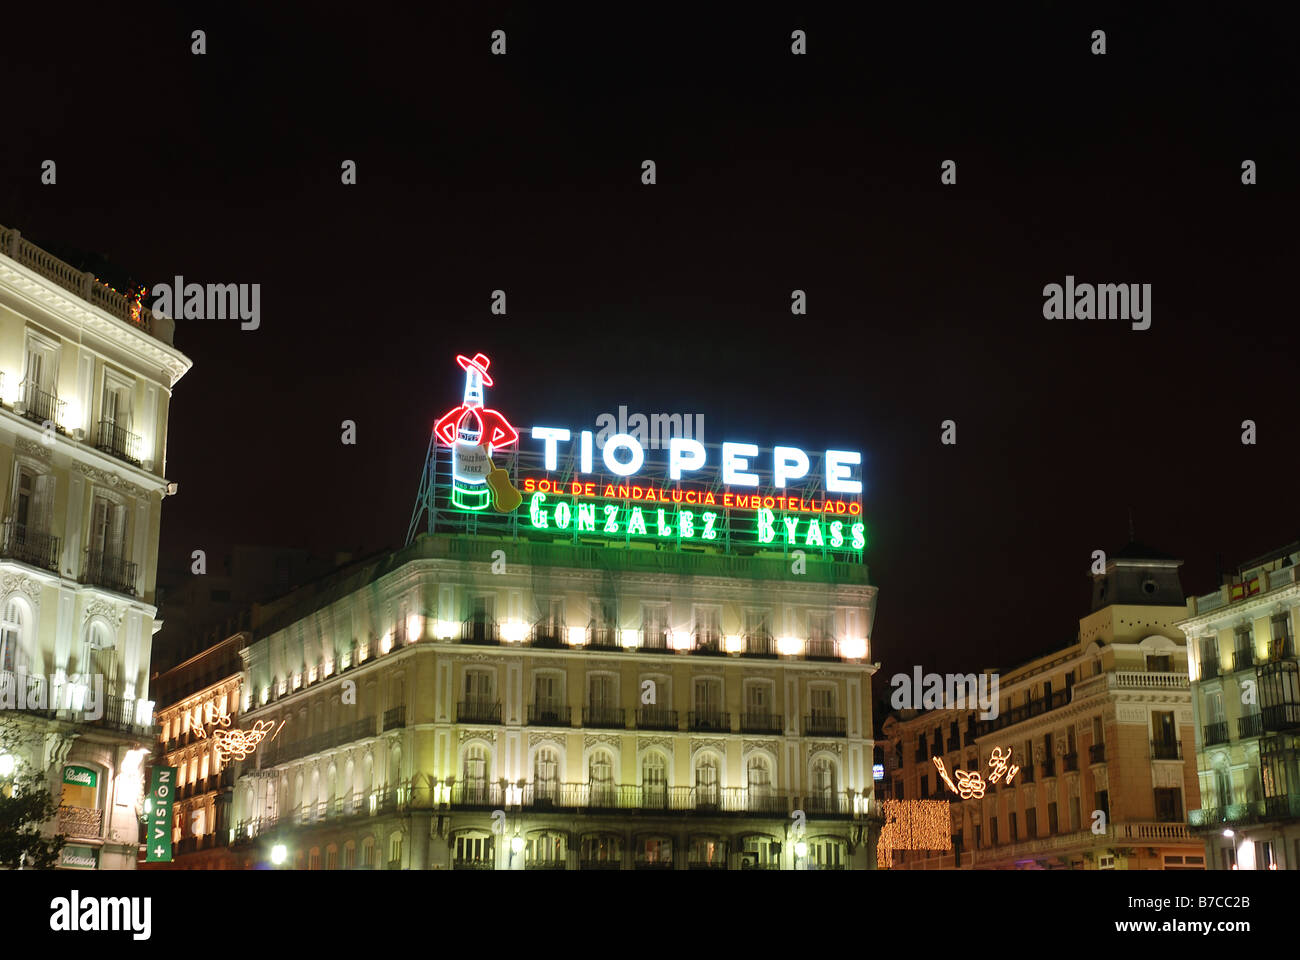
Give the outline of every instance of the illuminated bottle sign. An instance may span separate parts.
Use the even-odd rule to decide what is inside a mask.
[[[502,414],[484,406],[484,387],[494,385],[488,371],[491,359],[479,352],[472,359],[458,354],[456,361],[467,373],[462,403],[442,416],[435,425],[435,432],[439,439],[452,448],[452,503],[461,509],[477,511],[485,510],[491,502],[492,491],[489,487],[489,476],[493,469],[491,458],[493,450],[511,446],[518,441],[518,432]]]

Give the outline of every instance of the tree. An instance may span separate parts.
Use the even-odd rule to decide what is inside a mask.
[[[66,840],[64,836],[43,837],[41,833],[42,826],[57,816],[58,806],[52,798],[46,776],[42,773],[33,772],[15,777],[11,785],[0,790],[0,867],[15,869],[21,866],[28,869],[51,869],[56,865]]]

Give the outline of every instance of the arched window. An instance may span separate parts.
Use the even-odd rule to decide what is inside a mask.
[[[719,766],[717,757],[713,754],[708,752],[701,752],[697,757],[695,765],[695,800],[696,806],[714,806],[718,804],[720,788],[719,779]]]
[[[811,773],[811,796],[814,808],[820,812],[835,812],[836,784],[836,773],[833,761],[826,757],[818,757],[813,761]]]
[[[548,747],[542,747],[537,750],[534,760],[534,797],[536,801],[549,801],[554,802],[558,798],[559,776],[559,760],[558,753],[555,749]]]
[[[772,781],[770,765],[766,757],[756,754],[751,756],[747,764],[747,778],[748,798],[751,811],[760,811],[765,809],[765,804],[769,802],[772,796]]]
[[[83,645],[82,658],[79,664],[80,682],[93,684],[96,676],[103,677],[103,689],[106,694],[116,695],[114,645],[114,640],[106,624],[99,621],[92,621],[88,627]],[[192,726],[201,726],[201,707],[196,703],[193,712]]]
[[[9,599],[5,605],[3,613],[3,621],[0,625],[0,670],[12,672],[27,665],[28,641],[30,620],[26,606],[22,601],[15,597]]]
[[[658,808],[667,806],[667,763],[663,754],[657,751],[652,751],[645,754],[642,763],[642,806]]]
[[[613,758],[609,751],[599,748],[591,754],[589,760],[589,777],[590,803],[594,806],[613,806],[615,798],[615,788],[613,774]]]

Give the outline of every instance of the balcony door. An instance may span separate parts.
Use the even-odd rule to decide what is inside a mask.
[[[534,800],[554,802],[558,798],[559,776],[559,758],[558,753],[554,748],[544,747],[539,749],[535,755],[534,764]]]
[[[1159,743],[1165,745],[1174,745],[1177,741],[1177,736],[1174,713],[1170,711],[1161,711],[1153,714],[1154,739]]]
[[[812,797],[816,809],[825,812],[831,812],[835,811],[836,775],[834,764],[827,757],[820,757],[815,760],[812,767],[811,785]]]
[[[694,706],[697,722],[701,721],[711,723],[719,717],[722,704],[722,688],[721,681],[716,679],[699,679],[695,681],[694,692]]]
[[[766,810],[772,796],[772,778],[771,769],[768,761],[765,757],[755,754],[749,760],[747,766],[747,786],[750,809],[758,811]]]
[[[771,716],[772,712],[771,689],[766,683],[758,682],[751,682],[745,689],[745,712],[749,715],[751,722],[758,722]]]
[[[115,503],[103,496],[96,496],[94,500],[89,545],[93,566],[97,559],[100,563],[122,560],[126,534],[127,507]]]
[[[488,768],[488,755],[485,747],[476,744],[468,747],[464,755],[463,768],[465,799],[468,803],[486,803]]]
[[[53,344],[28,334],[24,386],[24,402],[33,416],[53,420],[55,411],[53,400],[57,381],[57,349]]]
[[[562,703],[561,677],[554,674],[537,674],[534,679],[535,687],[535,693],[534,704],[540,721],[549,722],[558,719],[560,715]]]
[[[127,384],[106,375],[104,386],[101,419],[104,423],[117,427],[124,431],[130,431],[132,424],[131,393],[130,388]]]
[[[608,807],[614,804],[615,789],[613,771],[614,767],[612,755],[607,750],[599,749],[593,752],[589,760],[589,781],[591,796],[591,806]]]
[[[646,754],[642,763],[643,787],[643,806],[651,808],[663,808],[667,806],[667,765],[664,756],[660,753],[653,751]]]
[[[711,754],[703,753],[697,759],[695,769],[695,800],[697,806],[716,806],[719,801],[719,766],[717,758]]]

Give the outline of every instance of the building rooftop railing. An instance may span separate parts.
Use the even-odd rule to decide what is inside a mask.
[[[81,271],[21,237],[20,230],[0,226],[0,253],[118,319],[170,345],[173,343],[174,321],[166,317],[156,316],[140,302],[116,291],[87,272]]]

